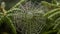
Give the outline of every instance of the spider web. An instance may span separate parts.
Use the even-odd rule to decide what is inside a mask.
[[[28,2],[26,2],[23,6],[22,4],[17,7],[18,8],[22,9],[20,11],[16,10],[18,11],[15,10],[14,14],[19,14],[17,15],[12,16],[15,17],[13,19],[14,25],[15,25],[18,32],[18,34],[41,34],[41,32],[44,28],[46,24],[45,22],[45,18],[41,16],[46,12],[44,12],[45,8],[43,11],[43,6],[40,5],[42,4],[40,4],[36,6],[35,5],[35,4],[30,1]]]

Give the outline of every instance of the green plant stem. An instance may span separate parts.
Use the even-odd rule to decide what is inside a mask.
[[[7,25],[9,26],[13,34],[17,34],[16,29],[13,24],[13,23],[10,18],[6,17],[4,17],[6,20]]]
[[[50,11],[49,11],[45,14],[43,16],[47,17],[54,13],[58,11],[60,11],[60,8],[55,8],[57,9],[54,9]]]
[[[47,1],[43,1],[40,3],[44,6],[48,7],[52,8],[50,7],[60,8],[60,6],[57,6],[56,4],[45,2]]]
[[[16,2],[16,6],[15,4],[10,10],[7,11],[10,11],[19,5],[25,1],[26,0],[22,0],[17,3]]]

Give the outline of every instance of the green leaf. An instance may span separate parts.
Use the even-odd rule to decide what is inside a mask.
[[[12,34],[17,34],[15,26],[13,24],[12,20],[10,18],[6,17],[3,17],[7,20],[5,20],[7,24],[10,28],[12,32]]]
[[[50,11],[49,11],[45,14],[43,16],[47,17],[56,12],[60,10],[60,8],[55,8],[57,9],[54,9]]]
[[[48,19],[55,20],[60,17],[60,11],[56,11],[58,12],[51,14],[48,18]]]

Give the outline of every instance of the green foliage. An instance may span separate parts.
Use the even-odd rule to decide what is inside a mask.
[[[59,21],[60,21],[59,17],[60,18],[60,7],[59,6],[60,6],[60,2],[58,2],[58,0],[52,0],[53,2],[52,3],[49,3],[44,1],[42,2],[42,5],[44,5],[44,6],[48,6],[48,8],[51,8],[51,10],[47,12],[46,14],[44,14],[44,17],[46,17],[47,18],[46,24],[47,23],[47,28],[46,28],[47,30],[44,31],[45,33],[42,33],[45,34],[46,33],[46,34],[60,34],[59,30],[60,31],[60,26],[59,26],[60,25],[60,22]],[[50,25],[48,25],[48,22]],[[52,6],[54,6],[52,7]],[[49,26],[51,26],[49,27]],[[52,8],[53,8],[53,9]],[[55,31],[54,31],[55,30]]]
[[[19,8],[15,8],[23,2],[25,1],[23,0],[22,0],[20,1],[14,6],[9,10],[7,12],[5,9],[5,2],[2,2],[1,5],[1,9],[0,18],[1,16],[0,21],[0,25],[4,23],[5,22],[11,30],[13,32],[10,34],[17,34],[16,29],[16,28],[13,23],[9,16],[14,15],[12,14],[17,15],[12,12],[16,12],[13,10],[21,10]]]
[[[60,34],[60,26],[59,25],[60,25],[60,1],[59,0],[51,0],[48,3],[47,0],[45,0],[43,1],[43,0],[40,1],[40,0],[37,0],[35,1],[35,0],[31,0],[25,3],[24,3],[26,0],[19,0],[19,2],[18,3],[16,3],[16,5],[14,5],[13,7],[9,9],[8,11],[7,10],[5,10],[5,5],[4,2],[2,2],[1,7],[2,10],[1,10],[1,12],[0,12],[0,27],[5,21],[7,25],[8,25],[12,32],[12,34]],[[41,2],[41,3],[38,3],[39,5],[37,5],[35,6],[34,2],[36,2],[37,3],[37,2]],[[13,17],[11,18],[11,16]],[[17,33],[18,30],[18,33]],[[31,2],[31,1],[33,1]],[[45,13],[46,13],[46,14]],[[13,18],[13,19],[12,19]]]

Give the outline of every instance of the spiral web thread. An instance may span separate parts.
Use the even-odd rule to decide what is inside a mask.
[[[36,6],[35,5],[35,4],[30,1],[28,3],[27,1],[24,5],[20,5],[17,7],[21,9],[21,11],[15,11],[14,14],[19,14],[17,15],[12,16],[15,17],[13,19],[14,25],[15,25],[18,32],[20,32],[20,34],[40,34],[43,29],[44,28],[46,24],[45,23],[45,19],[41,16],[44,14],[44,10],[42,10],[43,5],[42,7],[41,4],[40,4]]]

